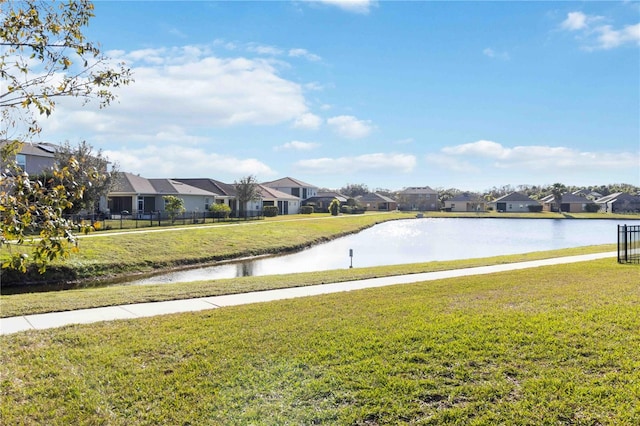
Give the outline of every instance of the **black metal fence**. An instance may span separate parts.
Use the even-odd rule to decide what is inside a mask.
[[[618,225],[618,263],[640,263],[640,225],[629,226],[625,225]]]
[[[70,215],[64,217],[76,223],[83,223],[92,225],[96,231],[116,229],[131,229],[155,227],[226,222],[239,222],[264,219],[263,211],[259,211],[242,211],[238,212],[234,211],[228,216],[218,213],[209,211],[201,212],[187,212],[171,215],[166,212],[123,212],[116,214],[92,214]]]

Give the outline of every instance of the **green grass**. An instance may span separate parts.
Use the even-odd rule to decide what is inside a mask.
[[[107,306],[135,303],[194,298],[284,288],[389,276],[465,268],[543,259],[555,257],[612,251],[616,251],[616,246],[611,244],[513,255],[451,261],[443,261],[364,268],[360,268],[282,275],[247,277],[172,284],[136,286],[119,285],[97,288],[89,288],[41,293],[31,293],[8,295],[0,295],[0,317],[6,317]]]
[[[28,332],[0,337],[0,423],[32,425],[100,424],[119,425],[165,424],[254,425],[335,424],[339,425],[454,424],[538,425],[543,424],[640,425],[640,289],[637,266],[616,264],[615,258],[596,261],[390,287],[183,314]]]
[[[373,214],[333,217],[326,215],[296,215],[285,220],[254,221],[232,224],[166,228],[157,228],[153,230],[98,233],[79,239],[79,253],[72,253],[69,258],[52,263],[45,275],[32,274],[28,276],[3,274],[3,284],[45,280],[52,281],[92,280],[100,278],[111,278],[143,272],[149,272],[184,265],[191,265],[262,254],[288,252],[352,233],[385,221],[408,217],[398,213]],[[3,248],[0,260],[8,256],[7,249]]]
[[[147,273],[189,265],[212,263],[223,260],[256,255],[289,252],[355,232],[385,221],[415,217],[415,213],[385,212],[360,215],[345,215],[334,217],[324,214],[280,216],[259,221],[252,221],[235,224],[213,224],[179,227],[168,227],[118,232],[99,232],[80,238],[78,253],[72,253],[70,257],[52,264],[46,274],[42,276],[34,272],[26,276],[5,271],[2,278],[3,285],[27,282],[84,282],[92,280],[111,279],[136,273]],[[496,213],[457,213],[427,212],[424,217],[495,218],[526,218],[555,219],[564,217],[556,213],[520,213],[516,214]],[[616,218],[621,215],[579,215],[574,217],[585,217]],[[0,260],[8,258],[8,245],[4,245],[0,253]],[[631,220],[640,217],[626,215]],[[21,248],[11,247],[15,251]]]

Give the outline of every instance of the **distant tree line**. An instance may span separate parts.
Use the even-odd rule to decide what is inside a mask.
[[[547,196],[558,192],[559,187],[566,192],[572,193],[579,190],[585,190],[598,193],[604,196],[619,192],[625,192],[634,195],[640,194],[640,187],[625,183],[603,185],[583,186],[575,186],[556,183],[550,185],[521,185],[513,186],[511,185],[495,186],[482,192],[467,191],[456,188],[449,188],[437,187],[432,189],[438,192],[438,197],[440,205],[444,205],[446,201],[460,194],[467,193],[465,194],[474,195],[487,201],[493,200],[514,192],[520,192],[534,199],[539,200]],[[366,184],[362,183],[357,184],[349,183],[337,190],[341,194],[349,198],[353,198],[373,192],[393,198],[397,198],[399,191],[392,191],[388,189],[378,188],[371,190]],[[321,189],[320,191],[331,191],[328,189]]]

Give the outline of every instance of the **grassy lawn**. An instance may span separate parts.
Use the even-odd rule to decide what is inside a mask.
[[[29,281],[67,282],[109,279],[135,274],[155,272],[188,265],[212,263],[223,260],[263,254],[289,252],[358,231],[382,222],[390,220],[414,218],[416,213],[368,213],[364,215],[345,215],[334,217],[324,214],[280,216],[263,220],[228,224],[214,224],[153,228],[138,230],[97,232],[80,238],[78,253],[72,253],[69,258],[53,263],[44,277],[34,273],[27,276],[4,273],[2,279],[4,285]],[[557,219],[566,217],[556,213],[459,213],[427,212],[424,217],[491,218],[524,218]],[[638,215],[573,214],[573,218],[601,218],[614,219],[627,218],[631,221],[640,219]],[[8,258],[8,246],[4,246],[0,254],[0,260]]]
[[[192,313],[27,332],[0,337],[0,423],[32,425],[102,424],[117,425],[159,424],[262,425],[337,424],[341,425],[404,424],[479,424],[530,425],[549,424],[640,425],[640,288],[637,265],[618,265],[614,258],[588,262],[350,292]]]
[[[89,288],[41,293],[31,293],[8,295],[0,295],[0,317],[5,317],[115,305],[204,297],[290,287],[296,287],[334,282],[455,269],[509,263],[583,254],[616,251],[616,244],[610,244],[521,254],[488,258],[432,262],[364,268],[360,268],[270,276],[244,277],[196,282],[156,285],[134,286],[121,285],[97,288]]]
[[[394,213],[373,214],[332,217],[328,215],[295,215],[285,220],[253,221],[231,224],[149,229],[143,232],[135,231],[96,233],[87,238],[80,238],[78,253],[72,253],[69,258],[53,263],[44,277],[34,274],[28,277],[8,274],[3,276],[3,283],[34,281],[45,279],[66,281],[92,279],[128,275],[132,273],[149,272],[183,265],[198,264],[248,256],[292,251],[358,231],[385,221],[406,218],[406,214]],[[3,248],[0,260],[8,256],[7,249]]]

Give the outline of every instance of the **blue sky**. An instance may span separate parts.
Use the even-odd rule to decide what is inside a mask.
[[[338,188],[350,182],[394,190],[409,186],[453,187],[480,191],[495,186],[562,182],[568,185],[623,183],[640,185],[640,2],[421,2],[371,1],[187,2],[98,2],[87,33],[114,60],[125,61],[134,72],[135,83],[118,91],[119,102],[103,110],[64,100],[43,126],[43,140],[76,143],[84,139],[119,164],[120,169],[148,177],[210,177],[230,183],[250,174],[265,182],[289,175],[320,187]]]

